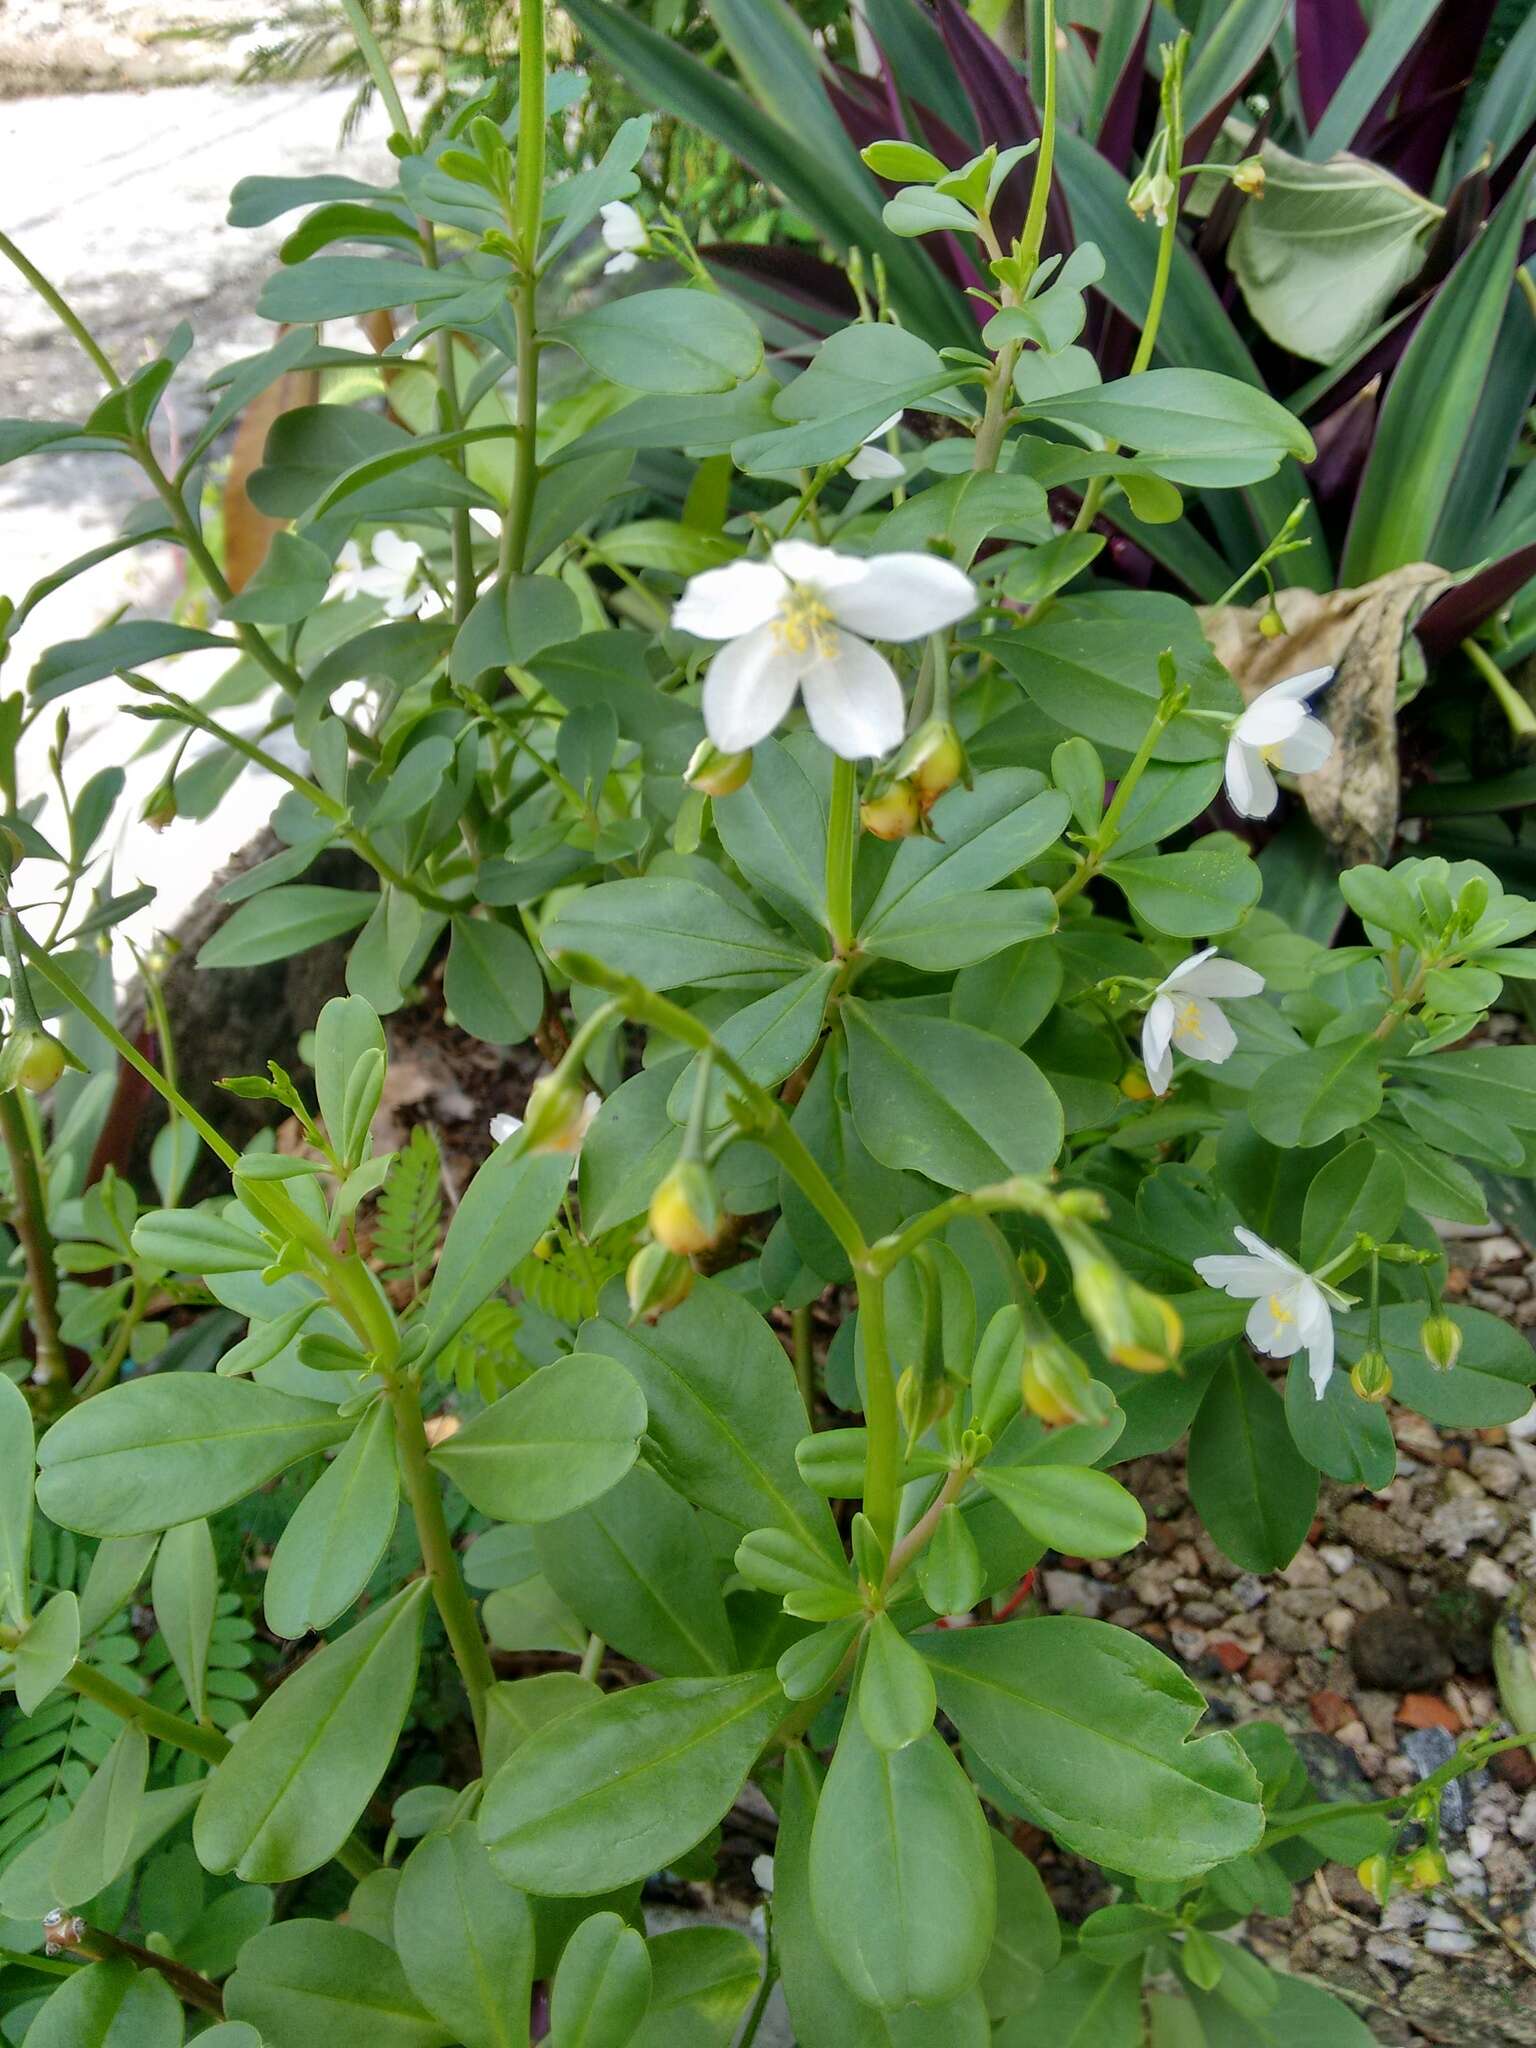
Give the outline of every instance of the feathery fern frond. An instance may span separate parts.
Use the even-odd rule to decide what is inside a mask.
[[[435,1260],[442,1209],[441,1183],[442,1159],[436,1139],[425,1125],[416,1126],[408,1143],[396,1156],[378,1198],[373,1247],[382,1279],[390,1283],[408,1282],[413,1292],[419,1291]]]

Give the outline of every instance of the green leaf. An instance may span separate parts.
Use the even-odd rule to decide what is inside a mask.
[[[1262,887],[1261,871],[1244,849],[1233,845],[1206,844],[1185,852],[1109,862],[1103,871],[1121,888],[1135,913],[1158,931],[1177,937],[1207,937],[1230,931],[1258,901]]]
[[[716,1041],[761,1087],[773,1087],[793,1073],[814,1048],[820,1036],[828,995],[839,971],[835,962],[827,962],[738,1010],[715,1030]],[[698,1082],[700,1055],[686,1062],[667,1096],[667,1115],[674,1124],[686,1124]],[[728,1121],[728,1099],[736,1084],[716,1066],[712,1072],[707,1122],[712,1128]]]
[[[993,1944],[980,1983],[989,2014],[1002,2018],[1027,2009],[1038,1996],[1044,1974],[1055,1967],[1061,1953],[1061,1933],[1054,1906],[1034,1864],[1003,1834],[994,1829],[989,1831],[996,1875],[997,1925]]]
[[[497,1876],[471,1824],[462,1820],[448,1831],[428,1834],[416,1845],[401,1870],[394,1908],[395,1946],[409,1986],[425,2008],[448,2026],[464,2048],[528,2048],[528,2017],[534,1966],[534,1926],[526,1897]]]
[[[918,1741],[932,1729],[937,1702],[932,1677],[922,1658],[884,1612],[869,1623],[855,1697],[864,1732],[877,1749],[894,1753]]]
[[[1190,709],[1239,715],[1243,705],[1237,688],[1210,648],[1192,608],[1174,597],[1153,593],[1107,590],[1088,599],[1062,599],[1028,630],[996,635],[990,645],[1032,703],[1064,730],[1133,755],[1144,739],[1156,712],[1160,690],[1158,658],[1163,649],[1173,649],[1180,683],[1190,688]],[[1179,717],[1163,732],[1153,751],[1154,760],[1186,762],[1214,758],[1224,752],[1225,738],[1216,722]]]
[[[815,942],[826,919],[825,884],[826,799],[791,747],[769,738],[753,749],[753,773],[745,786],[729,797],[715,800],[712,807],[716,829],[728,855],[770,906]]]
[[[1142,2048],[1142,1981],[1145,1960],[1140,1956],[1112,1970],[1101,1967],[1082,1953],[1070,1955],[1045,1978],[1040,1997],[1026,2014],[1000,2029],[996,2048],[1021,2048],[1042,2030],[1054,2048]]]
[[[963,893],[932,902],[904,902],[883,919],[879,931],[863,936],[860,949],[871,957],[892,959],[928,973],[950,972],[972,966],[1016,944],[1048,934],[1057,927],[1057,909],[1051,892],[1043,887]]]
[[[87,1639],[123,1608],[138,1588],[159,1541],[156,1534],[148,1534],[99,1542],[80,1596],[80,1622],[82,1639]]]
[[[666,877],[614,881],[591,889],[563,904],[540,936],[552,958],[565,949],[590,954],[617,972],[632,974],[658,992],[685,985],[750,985],[765,975],[777,979],[799,974],[816,964],[803,948],[771,930],[702,882]]]
[[[1189,2000],[1204,2029],[1203,2042],[1226,2048],[1291,2048],[1303,2041],[1307,2048],[1368,2048],[1376,2037],[1350,2008],[1322,1986],[1274,1970],[1275,1999],[1263,2012],[1236,2011],[1232,1999],[1191,1988]]]
[[[48,1884],[62,1906],[79,1906],[99,1896],[118,1876],[132,1856],[142,1808],[149,1765],[149,1743],[142,1730],[130,1724],[114,1742],[61,1827],[56,1831]]]
[[[1264,1825],[1256,1778],[1234,1739],[1225,1732],[1189,1739],[1206,1703],[1197,1689],[1168,1658],[1131,1633],[1077,1617],[1055,1616],[974,1630],[925,1634],[920,1645],[934,1667],[940,1704],[968,1745],[1031,1817],[1067,1847],[1132,1876],[1154,1880],[1187,1878],[1257,1846]]]
[[[810,1887],[816,1924],[827,1954],[857,1998],[893,2012],[915,2001],[930,2006],[959,1998],[975,1984],[986,1961],[995,1927],[995,1878],[986,1825],[975,1793],[950,1749],[935,1731],[891,1753],[871,1742],[860,1715],[847,1716],[818,1806],[810,1849]]]
[[[0,1373],[0,1611],[12,1625],[22,1626],[29,1611],[30,1583],[29,1561],[32,1529],[34,1469],[34,1428],[29,1404],[14,1381]]]
[[[577,1352],[559,1358],[491,1405],[432,1452],[432,1462],[454,1482],[475,1507],[501,1521],[528,1523],[550,1521],[586,1504],[615,1486],[633,1466],[647,1419],[644,1399],[632,1376],[610,1358]]]
[[[628,1325],[627,1305],[617,1287],[605,1298],[603,1316],[583,1325],[576,1341],[585,1350],[601,1352],[626,1367],[645,1394],[648,1435],[656,1441],[666,1471],[682,1496],[744,1533],[770,1525],[795,1535],[841,1565],[844,1553],[828,1507],[804,1484],[795,1460],[795,1448],[806,1432],[805,1413],[787,1354],[757,1312],[721,1281],[700,1279],[687,1300],[653,1326]]]
[[[1061,1104],[1033,1061],[1014,1047],[968,1026],[887,1002],[871,1003],[850,998],[842,1005],[848,1041],[849,1089],[855,1126],[865,1147],[885,1167],[918,1171],[947,1188],[966,1189],[1007,1178],[1011,1173],[1041,1173],[1054,1163],[1062,1143]]]
[[[387,1056],[386,1038],[377,1014],[362,997],[332,997],[320,1011],[314,1033],[314,1066],[316,1093],[321,1119],[343,1160],[362,1158],[364,1143],[377,1104],[378,1092],[371,1090],[372,1102],[356,1100],[353,1078],[360,1064],[376,1053],[382,1059]],[[380,1070],[379,1091],[384,1078]]]
[[[325,1473],[300,1503],[274,1548],[263,1591],[264,1616],[273,1633],[291,1640],[328,1627],[361,1595],[383,1554],[395,1526],[400,1501],[394,1434],[388,1403],[379,1399],[371,1406]]]
[[[478,1825],[497,1868],[514,1884],[555,1896],[589,1894],[633,1881],[673,1861],[699,1841],[730,1807],[763,1745],[785,1710],[785,1698],[772,1671],[729,1678],[663,1680],[610,1695],[532,1735],[513,1754],[486,1789]]]
[[[416,1580],[295,1671],[260,1708],[239,1741],[209,1777],[193,1825],[199,1859],[212,1871],[234,1871],[247,1882],[285,1882],[304,1875],[329,1860],[344,1843],[388,1767],[414,1691],[427,1580]]]
[[[585,1919],[565,1946],[551,1991],[551,2036],[563,2048],[622,2048],[633,2039],[650,2003],[652,1976],[650,1956],[643,1936],[610,1911]]]
[[[312,884],[296,884],[274,887],[240,905],[199,950],[197,964],[201,967],[248,967],[286,958],[359,928],[373,912],[377,899],[374,893]]]
[[[235,643],[205,631],[153,620],[120,622],[87,637],[53,646],[34,664],[28,679],[28,692],[35,704],[47,703],[82,686],[129,669],[195,649],[222,647],[233,651]]]
[[[1358,587],[1409,563],[1431,559],[1436,530],[1479,406],[1520,253],[1530,185],[1530,165],[1515,179],[1484,231],[1473,241],[1425,312],[1393,375],[1380,408],[1364,474],[1359,485],[1340,574],[1341,585]]]
[[[284,529],[273,534],[268,554],[238,594],[223,604],[223,617],[231,621],[279,625],[297,625],[323,601],[332,577],[332,560],[322,547]]]
[[[491,1294],[503,1283],[548,1227],[569,1185],[569,1155],[519,1154],[515,1139],[500,1147],[475,1175],[458,1206],[438,1258],[430,1298],[422,1320],[429,1334],[424,1363],[438,1356]]]
[[[1249,1118],[1258,1134],[1283,1149],[1317,1146],[1355,1126],[1370,1122],[1382,1104],[1378,1042],[1371,1036],[1342,1038],[1302,1053],[1288,1055],[1265,1068],[1249,1099]]]
[[[1308,1189],[1303,1214],[1299,1262],[1309,1273],[1318,1270],[1352,1243],[1357,1233],[1364,1232],[1379,1242],[1388,1242],[1397,1228],[1407,1197],[1402,1168],[1391,1154],[1380,1151],[1368,1137],[1342,1149],[1319,1168]]]
[[[573,592],[556,576],[512,575],[493,584],[478,599],[455,638],[450,661],[450,678],[462,687],[473,687],[486,673],[526,664],[548,648],[578,638],[582,629],[581,609]]]
[[[176,1525],[165,1532],[156,1555],[152,1583],[152,1599],[157,1622],[187,1696],[192,1718],[199,1722],[205,1718],[208,1663],[219,1591],[219,1577],[212,1537],[205,1519]]]
[[[471,280],[464,271],[451,266],[442,270],[429,270],[419,263],[400,258],[327,255],[284,268],[268,278],[258,298],[256,311],[263,318],[288,325],[307,324],[395,307],[420,306],[457,297]]]
[[[154,1971],[138,1971],[126,1960],[95,1962],[81,1969],[55,1991],[26,2030],[31,2048],[182,2048],[184,2025],[181,2004],[165,1979]]]
[[[930,816],[935,837],[912,837],[900,843],[885,879],[861,924],[861,938],[877,938],[895,912],[942,904],[960,894],[971,895],[1013,876],[1057,841],[1070,816],[1068,800],[1058,791],[1043,788],[1041,777],[1031,770],[1002,769],[978,776],[970,789],[957,785],[940,799]]]
[[[198,1275],[256,1271],[270,1263],[270,1253],[257,1234],[207,1210],[169,1209],[149,1212],[137,1219],[132,1231],[133,1248],[146,1262]]]
[[[448,2048],[456,2036],[418,2004],[394,1950],[357,1928],[321,1920],[297,1919],[280,1922],[255,1935],[242,1949],[237,1970],[225,1988],[225,2013],[257,2028],[266,2048],[375,2048]]]
[[[734,302],[717,293],[687,288],[662,288],[608,301],[563,321],[552,330],[552,338],[565,342],[599,375],[632,389],[663,394],[726,392],[756,374],[763,361],[763,340],[754,321]]]
[[[924,1597],[932,1612],[942,1616],[967,1614],[982,1597],[986,1580],[975,1540],[957,1504],[952,1502],[943,1510],[919,1569]]]
[[[633,2048],[729,2048],[756,1994],[762,1972],[762,1958],[751,1936],[738,1929],[716,1925],[679,1928],[648,1941],[652,1970],[650,2005],[633,2042]]]
[[[1396,1471],[1397,1451],[1386,1407],[1357,1397],[1346,1373],[1335,1371],[1329,1377],[1319,1399],[1303,1356],[1292,1358],[1286,1378],[1284,1397],[1286,1419],[1292,1438],[1302,1457],[1328,1476],[1343,1483],[1381,1491],[1391,1484]]]
[[[1210,1534],[1230,1559],[1244,1569],[1265,1574],[1282,1568],[1300,1548],[1317,1508],[1317,1476],[1292,1439],[1281,1397],[1245,1352],[1235,1351],[1210,1382],[1190,1433],[1188,1462],[1190,1493]]]
[[[1046,1547],[1081,1557],[1104,1558],[1122,1555],[1145,1539],[1146,1519],[1135,1497],[1107,1474],[1089,1468],[1066,1465],[986,1465],[976,1475],[986,1490],[1003,1503],[1027,1531]]]
[[[1174,483],[1223,487],[1255,482],[1274,473],[1285,455],[1309,462],[1316,454],[1309,431],[1280,403],[1246,382],[1205,369],[1153,369],[1133,377],[1063,394],[1043,394],[1024,403],[1022,411],[1097,434],[1137,449],[1144,458],[1153,458],[1160,473]]]
[[[295,1397],[243,1380],[193,1372],[160,1373],[107,1389],[54,1423],[39,1445],[38,1502],[51,1520],[91,1536],[131,1536],[220,1511],[294,1463],[344,1438],[350,1427],[329,1404]]]
[[[728,1674],[737,1662],[717,1565],[696,1513],[646,1465],[637,1465],[619,1483],[593,1504],[539,1528],[534,1546],[543,1575],[589,1629],[626,1656],[666,1677]]]
[[[524,936],[489,918],[455,917],[443,984],[445,1001],[455,1020],[474,1037],[492,1045],[511,1045],[529,1037],[541,1019],[544,1002],[544,981],[531,948]]]
[[[1375,15],[1371,30],[1313,130],[1308,145],[1308,155],[1319,162],[1348,149],[1437,10],[1437,0],[1398,0],[1398,4]]]
[[[1446,1310],[1463,1334],[1463,1348],[1453,1368],[1442,1372],[1429,1363],[1418,1336],[1425,1314],[1422,1303],[1389,1304],[1381,1314],[1381,1338],[1393,1375],[1393,1397],[1441,1426],[1454,1429],[1495,1427],[1521,1418],[1530,1408],[1530,1384],[1536,1377],[1536,1354],[1525,1337],[1500,1318],[1476,1309],[1447,1304]],[[1352,1362],[1364,1347],[1367,1318],[1358,1312],[1336,1320],[1341,1353]]]
[[[570,1670],[540,1673],[524,1679],[498,1682],[488,1690],[486,1702],[487,1735],[484,1758],[486,1778],[493,1777],[514,1750],[540,1729],[585,1706],[595,1703],[602,1696],[596,1685]]]

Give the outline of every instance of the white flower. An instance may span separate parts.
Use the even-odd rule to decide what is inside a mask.
[[[883,422],[868,435],[846,466],[846,474],[857,481],[890,480],[904,476],[906,467],[899,458],[880,445],[886,435],[900,423],[903,414],[899,411]]]
[[[1233,725],[1226,756],[1225,777],[1227,794],[1235,810],[1246,819],[1268,818],[1277,806],[1279,792],[1273,771],[1276,767],[1301,774],[1320,768],[1332,754],[1334,739],[1330,729],[1311,713],[1307,700],[1331,679],[1333,668],[1321,668],[1300,673],[1261,692]]]
[[[862,636],[902,643],[926,636],[967,616],[979,601],[973,584],[958,567],[926,554],[905,551],[861,560],[795,539],[775,543],[767,560],[742,560],[691,578],[673,612],[672,625],[699,638],[729,642],[713,659],[704,683],[703,712],[709,738],[723,753],[743,752],[764,738],[790,710],[798,689],[816,734],[833,751],[847,760],[884,755],[900,742],[906,719],[901,687],[889,663]]]
[[[340,552],[327,594],[328,598],[370,597],[379,602],[387,617],[397,618],[416,615],[433,594],[428,586],[415,583],[423,551],[419,546],[387,528],[375,533],[371,545],[372,565],[365,565],[356,541],[348,541]]]
[[[638,252],[648,247],[649,237],[643,220],[634,207],[621,199],[604,203],[600,208],[602,242],[614,253],[604,267],[604,275],[622,274],[638,266]]]
[[[1334,1361],[1333,1307],[1347,1305],[1335,1291],[1241,1225],[1233,1233],[1247,1249],[1248,1256],[1216,1255],[1194,1260],[1195,1271],[1208,1283],[1236,1300],[1252,1300],[1245,1333],[1255,1349],[1268,1356],[1286,1359],[1305,1347],[1311,1380],[1318,1399],[1323,1398]]]
[[[1159,1096],[1167,1092],[1172,1076],[1172,1050],[1176,1048],[1194,1060],[1219,1065],[1228,1059],[1237,1046],[1235,1031],[1214,998],[1239,998],[1259,995],[1265,986],[1262,977],[1252,969],[1215,958],[1216,948],[1209,947],[1182,962],[1159,984],[1142,1026],[1142,1055],[1149,1083]]]
[[[578,1115],[560,1131],[553,1134],[549,1142],[533,1146],[532,1151],[547,1153],[567,1151],[573,1155],[570,1179],[575,1180],[577,1169],[577,1157],[587,1132],[601,1105],[601,1098],[596,1092],[588,1090],[584,1095]],[[517,1135],[523,1127],[524,1119],[502,1112],[489,1121],[489,1134],[494,1144],[500,1146]]]

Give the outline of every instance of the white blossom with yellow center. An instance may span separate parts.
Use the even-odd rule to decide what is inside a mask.
[[[922,638],[965,618],[979,602],[976,588],[960,569],[933,556],[910,551],[858,559],[796,539],[775,543],[767,560],[740,561],[690,579],[672,615],[675,628],[703,639],[725,642],[706,673],[702,708],[709,739],[724,753],[744,752],[770,734],[801,694],[812,728],[832,751],[849,760],[883,756],[901,742],[906,711],[899,682],[888,661],[868,641],[873,638],[900,643]]]
[[[1245,1328],[1250,1345],[1265,1355],[1285,1359],[1305,1348],[1309,1375],[1317,1398],[1323,1398],[1334,1363],[1333,1309],[1349,1305],[1338,1293],[1249,1230],[1238,1225],[1233,1233],[1248,1255],[1207,1255],[1192,1262],[1201,1278],[1233,1299],[1252,1301]]]
[[[1264,690],[1246,709],[1233,725],[1225,762],[1226,793],[1235,810],[1246,819],[1262,819],[1271,816],[1280,798],[1274,769],[1303,773],[1321,768],[1333,752],[1334,737],[1328,727],[1311,712],[1308,700],[1328,683],[1335,671],[1326,667],[1299,673]]]
[[[1157,1095],[1165,1094],[1172,1079],[1172,1053],[1176,1049],[1195,1061],[1218,1065],[1228,1059],[1237,1046],[1236,1032],[1214,998],[1236,999],[1262,994],[1264,978],[1250,968],[1216,958],[1214,946],[1187,958],[1159,984],[1143,1021],[1142,1054],[1149,1084]]]

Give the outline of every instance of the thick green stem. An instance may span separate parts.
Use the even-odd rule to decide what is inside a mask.
[[[888,1342],[884,1274],[867,1263],[855,1272],[858,1286],[859,1333],[862,1340],[865,1385],[864,1400],[867,1442],[863,1505],[873,1530],[887,1553],[894,1543],[898,1508],[901,1425]]]
[[[470,1703],[477,1740],[483,1751],[487,1695],[496,1678],[488,1649],[465,1584],[444,1513],[439,1480],[430,1466],[417,1384],[403,1377],[389,1386],[388,1396],[394,1417],[401,1472],[436,1603]]]
[[[1536,712],[1496,663],[1486,649],[1475,638],[1467,637],[1461,643],[1463,652],[1478,671],[1506,716],[1512,735],[1523,742],[1536,737]]]
[[[383,101],[394,132],[408,142],[414,139],[398,89],[363,8],[359,0],[341,0],[341,4],[373,82]]]
[[[810,1421],[814,1427],[815,1413],[815,1367],[812,1340],[811,1308],[807,1305],[795,1308],[791,1312],[793,1359],[797,1384]]]
[[[826,857],[826,898],[827,924],[836,952],[843,957],[852,951],[856,935],[853,910],[853,871],[857,845],[857,777],[854,763],[834,755]]]
[[[1021,240],[1021,256],[1028,274],[1037,266],[1042,246],[1053,172],[1057,117],[1057,61],[1055,0],[1043,0],[1041,31],[1041,53],[1043,82],[1041,139],[1029,207]]]
[[[539,353],[536,305],[546,146],[546,0],[523,0],[519,10],[519,91],[515,202],[515,239],[519,252],[520,274],[513,303],[517,345],[516,444],[517,459],[512,497],[502,532],[500,572],[503,576],[524,573],[538,475],[537,444]]]
[[[224,2013],[223,1997],[217,1984],[186,1966],[93,1926],[76,1916],[66,1916],[59,1926],[48,1929],[53,1941],[90,1960],[120,1959],[131,1963],[136,1970],[150,1970],[163,1976],[180,2001],[223,2019]]]
[[[42,1180],[26,1117],[14,1090],[0,1094],[0,1132],[9,1161],[13,1196],[12,1223],[24,1251],[30,1303],[29,1320],[33,1332],[36,1381],[47,1391],[49,1407],[68,1405],[71,1389],[70,1373],[60,1335],[57,1301],[58,1284],[53,1241],[47,1218]]]
[[[1081,856],[1074,872],[1054,893],[1058,908],[1075,897],[1097,873],[1104,860],[1113,850],[1124,813],[1141,778],[1152,759],[1158,743],[1177,712],[1173,705],[1160,705],[1136,753],[1117,786],[1116,793],[1099,826],[1090,848]]]

